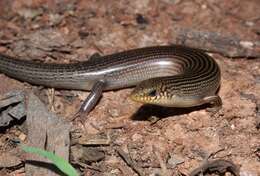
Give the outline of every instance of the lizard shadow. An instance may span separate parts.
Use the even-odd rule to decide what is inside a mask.
[[[146,105],[142,105],[131,117],[132,120],[141,121],[145,121],[154,116],[160,119],[165,118],[172,116],[187,114],[191,112],[201,110],[207,108],[209,105],[206,104],[204,105],[194,107],[184,108],[165,107],[154,105],[144,104]]]

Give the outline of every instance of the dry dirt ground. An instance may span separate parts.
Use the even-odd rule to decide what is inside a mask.
[[[194,169],[200,166],[204,159],[210,154],[222,150],[212,157],[232,161],[240,170],[240,174],[244,176],[255,176],[260,175],[260,64],[259,58],[247,58],[243,57],[229,58],[219,54],[210,54],[217,60],[222,72],[221,86],[219,93],[223,101],[223,108],[217,115],[211,116],[203,108],[183,110],[178,109],[158,108],[151,106],[145,106],[131,101],[128,96],[132,89],[105,92],[101,100],[94,110],[89,114],[85,123],[73,122],[73,129],[77,129],[82,136],[97,136],[101,133],[110,140],[109,145],[102,145],[96,147],[104,152],[104,156],[100,161],[88,162],[89,167],[84,169],[85,175],[137,175],[133,168],[128,166],[124,160],[118,155],[118,147],[128,155],[145,175],[187,175]],[[171,44],[175,42],[172,31],[176,26],[193,30],[215,32],[225,35],[236,36],[245,40],[260,42],[260,0],[196,0],[192,1],[186,0],[127,0],[123,1],[103,0],[84,1],[68,0],[57,1],[49,0],[13,0],[0,0],[0,52],[29,60],[41,60],[45,62],[53,62],[64,63],[85,60],[94,53],[98,52],[103,55],[133,48],[155,45]],[[54,98],[52,110],[64,119],[71,116],[77,109],[81,102],[89,93],[85,92],[64,90],[56,90]],[[0,75],[0,94],[19,89],[24,90],[35,91],[38,87],[34,86]],[[0,153],[7,152],[11,147],[8,142],[21,136],[19,125],[14,125],[0,132]],[[0,168],[0,174],[24,175],[23,165],[17,168]],[[46,106],[50,106],[48,89],[38,89],[39,95],[46,102]],[[162,118],[154,124],[149,120],[154,116],[158,116]],[[102,171],[96,171],[95,167]]]

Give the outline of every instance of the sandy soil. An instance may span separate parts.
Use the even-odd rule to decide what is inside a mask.
[[[119,147],[128,154],[147,175],[165,175],[161,168],[164,163],[168,175],[187,174],[200,165],[203,159],[208,155],[222,149],[215,157],[230,160],[240,167],[240,175],[255,176],[260,175],[260,112],[260,58],[228,58],[218,54],[212,54],[220,66],[222,73],[222,81],[219,93],[223,101],[223,108],[217,115],[211,116],[202,108],[198,109],[184,110],[148,107],[131,101],[128,96],[132,89],[105,92],[102,99],[96,107],[88,116],[84,125],[76,122],[72,125],[83,135],[105,133],[111,140],[110,146],[98,147],[105,152],[105,158],[98,162],[89,164],[102,169],[104,175],[133,175],[137,174],[117,155],[115,148]],[[196,0],[192,1],[184,0],[146,0],[104,1],[64,0],[60,1],[44,0],[16,0],[12,1],[2,0],[0,4],[0,52],[30,60],[35,59],[47,62],[55,62],[64,63],[85,60],[97,51],[103,55],[133,48],[172,43],[172,29],[177,26],[204,31],[219,32],[226,35],[237,36],[246,40],[260,41],[260,0],[245,1],[241,0]],[[77,109],[81,102],[88,94],[87,92],[69,91],[55,91],[54,107],[55,112],[65,118],[72,115]],[[32,90],[36,86],[27,85],[0,74],[0,93],[3,94],[11,90],[20,89]],[[19,137],[20,133],[18,127],[11,127],[0,134],[0,151],[3,152],[8,149],[8,142],[4,139]],[[23,175],[23,166],[17,170],[9,169],[0,169],[0,174]],[[48,106],[48,89],[40,89],[40,95]],[[161,120],[155,123],[150,122],[147,114],[154,116],[162,116]],[[85,169],[85,175],[102,175],[100,172],[90,169]]]

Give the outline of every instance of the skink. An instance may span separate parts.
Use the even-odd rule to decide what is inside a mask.
[[[221,98],[215,93],[220,85],[220,78],[221,76],[219,67],[212,57],[200,50],[177,45],[170,46],[159,46],[134,49],[96,58],[92,58],[87,61],[69,64],[43,64],[30,61],[15,59],[2,54],[0,56],[0,71],[10,77],[33,84],[56,88],[86,90],[90,91],[90,94],[84,102],[80,111],[90,112],[94,107],[101,96],[103,91],[108,90],[124,88],[137,85],[130,96],[134,100],[139,102],[164,106],[171,107],[189,107],[196,106],[208,103],[213,105],[211,110],[218,110],[221,106]]]

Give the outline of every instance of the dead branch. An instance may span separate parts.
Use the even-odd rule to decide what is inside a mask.
[[[134,172],[138,174],[140,176],[144,176],[144,174],[141,170],[136,164],[123,150],[119,148],[116,149],[116,150],[120,157],[125,161],[128,166],[132,168]]]
[[[258,41],[252,41],[240,39],[238,36],[225,35],[215,32],[202,31],[185,28],[179,27],[175,27],[172,32],[173,39],[172,43],[179,44],[202,49],[211,52],[219,53],[225,56],[234,58],[235,57],[260,57],[260,42]]]

